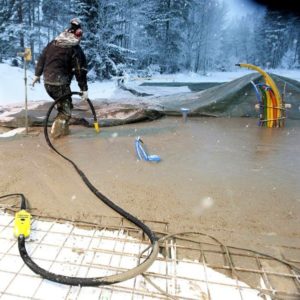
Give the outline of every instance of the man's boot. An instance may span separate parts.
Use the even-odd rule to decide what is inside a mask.
[[[69,123],[67,119],[64,124],[63,129],[62,135],[64,135],[65,136],[70,134]]]
[[[55,139],[60,137],[60,136],[64,135],[64,133],[66,126],[67,121],[65,119],[57,118],[56,118],[52,125],[51,130],[51,137]]]

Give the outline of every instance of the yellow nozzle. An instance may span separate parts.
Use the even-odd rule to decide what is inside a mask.
[[[20,237],[18,236],[22,235],[26,238],[29,237],[31,228],[30,226],[31,224],[31,215],[25,210],[21,210],[15,214],[14,231],[15,238],[16,237]]]
[[[99,133],[100,131],[100,130],[98,122],[94,122],[94,127],[96,132]]]

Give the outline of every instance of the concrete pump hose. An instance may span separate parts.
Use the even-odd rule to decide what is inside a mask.
[[[50,115],[53,109],[58,102],[73,95],[81,95],[81,92],[72,92],[56,100],[50,107],[47,113],[45,121],[44,132],[45,138],[49,146],[59,155],[72,164],[75,169],[89,189],[103,202],[129,221],[138,227],[141,228],[148,237],[151,243],[152,250],[145,260],[140,264],[134,268],[117,274],[101,277],[95,277],[89,278],[66,276],[50,272],[40,267],[32,260],[27,252],[25,245],[25,238],[22,234],[18,238],[18,245],[20,254],[25,264],[34,272],[40,275],[44,278],[62,284],[78,286],[95,286],[112,284],[131,279],[144,272],[151,266],[156,259],[159,251],[159,247],[158,240],[153,231],[141,221],[114,203],[95,188],[85,175],[73,161],[62,154],[54,147],[49,138],[47,128]],[[94,117],[94,121],[97,122],[97,119],[94,108],[90,100],[88,98],[88,103],[92,111]]]

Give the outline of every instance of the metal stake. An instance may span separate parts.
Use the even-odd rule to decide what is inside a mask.
[[[25,47],[24,52],[18,53],[19,56],[23,57],[24,63],[24,73],[25,91],[25,122],[26,134],[28,134],[28,107],[27,90],[27,62],[30,61],[31,61],[32,57],[31,50],[30,48],[26,48]]]
[[[25,58],[24,60],[24,74],[25,90],[25,122],[26,134],[28,134],[28,106],[27,89],[27,62]]]

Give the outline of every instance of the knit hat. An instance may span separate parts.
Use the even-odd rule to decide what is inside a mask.
[[[81,22],[78,18],[74,18],[70,20],[71,27],[73,27],[77,29],[77,28],[81,28]]]
[[[74,18],[72,19],[71,19],[70,23],[71,27],[66,31],[73,33],[76,37],[76,38],[80,39],[82,37],[83,33],[82,29],[81,28],[81,22],[78,18]]]

